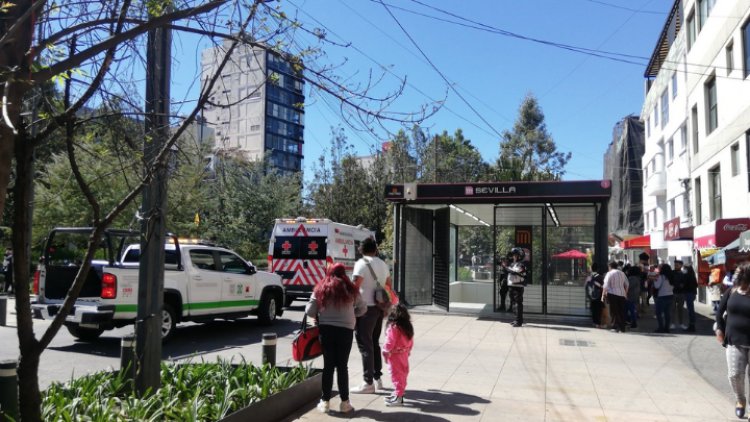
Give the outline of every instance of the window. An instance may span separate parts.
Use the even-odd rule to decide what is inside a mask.
[[[750,20],[748,20],[742,29],[743,49],[744,76],[747,77],[750,73]]]
[[[695,212],[696,220],[696,224],[698,225],[702,223],[702,196],[701,189],[702,189],[700,176],[695,179],[695,185],[694,189],[695,193],[695,204],[696,208]]]
[[[709,187],[710,209],[709,209],[711,221],[722,218],[721,189],[721,170],[719,165],[709,170]]]
[[[228,273],[237,274],[252,274],[248,266],[243,260],[233,253],[220,251],[219,256],[222,267],[221,266],[221,271]]]
[[[190,258],[193,266],[201,270],[207,270],[216,271],[216,268],[214,260],[213,252],[209,250],[194,249],[189,251]]]
[[[650,120],[648,117],[645,121],[645,125],[646,137],[647,139],[650,135]]]
[[[671,163],[673,161],[674,151],[673,142],[673,138],[671,138],[667,141],[666,145],[667,161],[667,163]]]
[[[664,128],[668,124],[669,118],[669,104],[668,91],[669,90],[665,89],[661,97],[661,127]]]
[[[686,21],[687,27],[687,36],[688,50],[690,50],[694,44],[696,37],[695,16],[694,11],[691,10],[690,14],[688,16]]]
[[[673,73],[671,78],[672,92],[672,99],[674,99],[677,95],[678,91],[677,78],[677,72]]]
[[[694,105],[691,110],[692,129],[692,133],[693,153],[697,154],[699,150],[699,135],[698,116],[697,105]]]
[[[730,152],[731,151],[731,176],[736,176],[740,173],[739,167],[740,163],[739,162],[739,143],[736,143],[731,146]]]
[[[731,74],[731,73],[734,68],[734,63],[733,54],[734,56],[733,42],[729,42],[729,43],[726,48],[726,60],[727,74]]]
[[[654,128],[658,128],[659,126],[659,122],[658,107],[656,106],[654,106],[653,113],[653,118]]]
[[[675,206],[675,200],[674,198],[668,201],[668,215],[670,220],[675,217],[676,213]]]
[[[250,131],[252,132],[259,131],[260,129],[260,125],[251,125],[250,127]]]
[[[648,169],[649,165],[647,164],[643,169],[643,177],[644,183],[647,181],[649,173]]]
[[[718,111],[717,96],[716,79],[714,75],[705,83],[704,88],[706,103],[706,135],[711,133],[718,127]]]
[[[698,23],[698,31],[700,31],[704,25],[708,18],[714,5],[716,0],[698,0],[698,8],[699,12]]]
[[[687,147],[687,127],[686,123],[682,123],[684,124],[680,127],[680,152],[684,152]]]

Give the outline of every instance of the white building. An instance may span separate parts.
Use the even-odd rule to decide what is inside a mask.
[[[750,156],[750,7],[748,0],[676,0],[668,17],[646,71],[646,95],[641,114],[646,129],[646,147],[643,159],[644,185],[644,233],[650,235],[651,247],[662,261],[675,257],[693,261],[693,249],[725,246],[724,239],[742,227],[743,222],[750,214],[750,185],[748,167]],[[694,226],[694,235],[688,232]]]
[[[239,44],[224,68],[203,111],[203,117],[215,131],[217,150],[240,152],[248,161],[268,158],[272,166],[288,172],[300,171],[302,167],[304,136],[304,83],[299,72],[279,55],[268,49]],[[202,53],[201,61],[202,71],[202,86],[215,73],[230,44],[227,40],[224,45],[206,49]]]

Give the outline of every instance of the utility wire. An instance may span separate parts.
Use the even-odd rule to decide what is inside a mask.
[[[380,2],[388,13],[416,48],[428,62],[433,69],[437,72],[447,85],[451,91],[453,91],[476,116],[480,118],[499,138],[502,138],[502,134],[480,114],[450,82],[446,76],[442,73],[438,67],[434,64],[411,36],[392,12],[387,4],[381,0],[378,1]]]

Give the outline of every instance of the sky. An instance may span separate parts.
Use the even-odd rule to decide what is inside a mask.
[[[381,0],[283,0],[280,4],[289,16],[294,16],[308,29],[320,28],[326,32],[326,38],[347,47],[320,44],[326,55],[312,59],[317,66],[332,65],[346,82],[366,84],[371,74],[380,81],[375,93],[393,92],[405,78],[404,90],[391,106],[390,111],[407,112],[440,105],[440,109],[421,124],[433,134],[461,129],[487,162],[493,163],[498,156],[500,133],[513,127],[522,99],[530,93],[536,96],[544,113],[548,130],[560,151],[572,153],[563,180],[597,180],[603,178],[603,156],[610,142],[614,125],[625,116],[640,113],[644,95],[644,71],[674,0]],[[306,181],[310,179],[312,166],[330,143],[332,126],[344,125],[348,140],[359,155],[368,155],[401,126],[389,124],[373,133],[347,129],[334,101],[312,90],[309,83],[306,89],[304,164]],[[178,39],[173,53],[185,55],[174,71],[173,96],[197,97],[198,88],[193,74],[188,70],[196,47]],[[298,39],[299,45],[310,39],[303,34]]]

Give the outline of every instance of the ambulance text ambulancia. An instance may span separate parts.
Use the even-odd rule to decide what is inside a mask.
[[[359,257],[359,245],[364,239],[375,236],[372,231],[361,226],[352,226],[333,222],[328,219],[319,219],[299,217],[295,219],[276,219],[269,247],[268,262],[270,271],[278,274],[282,277],[286,292],[285,302],[288,307],[294,299],[309,297],[316,283],[323,278],[328,264],[334,262],[344,264],[350,275],[354,264]]]

